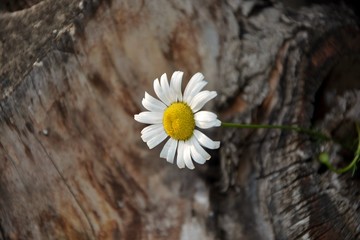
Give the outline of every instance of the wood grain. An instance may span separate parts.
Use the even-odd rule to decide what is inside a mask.
[[[186,82],[192,74],[201,70],[209,82],[207,88],[217,90],[219,95],[214,104],[207,108],[217,111],[222,120],[284,124],[316,125],[326,132],[333,133],[343,121],[353,122],[359,119],[359,88],[357,80],[360,50],[358,44],[360,35],[355,15],[346,6],[320,5],[291,11],[280,3],[255,1],[250,5],[236,1],[122,1],[118,0],[92,1],[18,1],[25,4],[22,8],[12,7],[0,12],[0,239],[298,239],[355,239],[359,237],[359,180],[347,174],[339,176],[328,172],[319,174],[316,158],[320,146],[305,136],[276,130],[240,130],[218,129],[207,132],[213,137],[222,141],[221,150],[211,152],[212,159],[204,166],[197,166],[195,171],[181,170],[159,158],[160,147],[150,151],[140,138],[140,131],[144,126],[133,121],[133,115],[142,111],[141,100],[145,90],[152,94],[152,81],[164,72],[169,75],[175,70],[184,70]],[[330,144],[321,147],[333,153],[338,164],[343,164],[347,159]],[[330,102],[324,111],[321,96],[329,94],[340,101]],[[340,76],[342,90],[333,94],[333,89],[339,89],[336,81]],[[338,132],[348,134],[353,128],[348,127]]]

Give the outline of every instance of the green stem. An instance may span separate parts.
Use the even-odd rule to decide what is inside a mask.
[[[300,133],[304,133],[308,135],[324,141],[332,141],[343,145],[343,144],[322,133],[317,131],[296,126],[286,125],[277,125],[255,124],[250,124],[230,123],[222,122],[221,126],[226,128],[257,129],[278,129],[295,131]],[[329,160],[329,156],[325,153],[319,156],[320,162],[327,166],[330,170],[334,172],[339,174],[344,173],[352,169],[355,169],[357,163],[360,159],[360,126],[356,122],[356,127],[358,135],[358,146],[354,158],[350,164],[343,168],[338,169],[332,166]]]
[[[344,173],[352,169],[354,169],[355,170],[357,162],[360,160],[360,128],[359,124],[356,123],[356,127],[358,135],[358,144],[357,149],[355,153],[354,159],[350,162],[351,163],[343,168],[338,169],[332,166],[330,162],[329,163],[329,158],[327,154],[321,153],[324,155],[320,156],[322,155],[319,156],[320,162],[327,166],[328,168],[329,169],[334,172],[339,174]]]
[[[295,132],[303,133],[307,134],[320,140],[328,141],[332,140],[330,137],[320,132],[314,130],[302,128],[297,126],[285,125],[276,125],[256,124],[250,124],[230,123],[222,122],[221,126],[223,127],[230,128],[240,128],[245,129],[243,128],[254,129],[279,129],[297,131]]]

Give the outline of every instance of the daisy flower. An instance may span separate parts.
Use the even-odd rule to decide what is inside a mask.
[[[172,74],[170,85],[165,73],[161,76],[160,81],[156,78],[153,85],[155,92],[159,100],[153,97],[146,92],[142,102],[143,106],[148,110],[135,115],[134,119],[141,123],[150,124],[141,131],[141,138],[148,146],[151,149],[158,145],[169,137],[160,154],[160,158],[165,158],[169,163],[173,163],[175,158],[178,167],[182,168],[186,167],[190,169],[194,169],[193,161],[201,164],[210,159],[210,155],[202,148],[216,149],[220,147],[220,142],[212,140],[197,129],[205,129],[220,126],[221,122],[217,119],[217,115],[208,111],[200,111],[203,106],[209,101],[217,96],[216,91],[201,91],[207,83],[204,79],[203,74],[197,73],[191,78],[183,93],[181,88],[182,82],[183,72],[177,71]]]

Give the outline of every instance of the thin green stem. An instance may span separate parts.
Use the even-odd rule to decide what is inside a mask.
[[[289,130],[307,134],[320,140],[328,141],[332,140],[330,137],[320,132],[314,130],[302,128],[302,127],[287,125],[276,125],[256,124],[248,124],[234,123],[230,123],[222,122],[221,126],[227,128],[240,128],[245,129],[243,128],[254,129],[278,129]]]
[[[319,140],[326,141],[332,141],[341,145],[346,148],[342,143],[322,133],[315,130],[303,128],[302,127],[287,125],[276,125],[256,124],[252,124],[230,123],[222,122],[221,126],[225,128],[258,129],[278,129],[295,131],[297,132],[306,134],[315,138]],[[338,169],[332,166],[329,160],[329,157],[327,153],[320,154],[319,158],[320,162],[326,166],[332,171],[339,174],[344,173],[352,169],[355,170],[357,162],[360,161],[360,126],[356,122],[356,127],[358,135],[358,146],[354,158],[349,165],[343,168]]]
[[[352,169],[356,170],[356,165],[357,163],[360,159],[360,128],[359,124],[356,123],[356,127],[358,136],[358,144],[357,149],[355,153],[355,155],[353,159],[350,163],[350,164],[342,168],[338,169],[332,166],[330,162],[329,161],[329,156],[323,152],[319,157],[320,162],[327,166],[328,168],[329,169],[334,172],[339,174],[344,173]]]

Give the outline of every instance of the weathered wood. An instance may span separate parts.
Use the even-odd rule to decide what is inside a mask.
[[[359,181],[349,175],[340,176],[327,172],[320,174],[315,158],[319,150],[318,145],[306,136],[288,132],[217,129],[212,133],[222,140],[222,147],[205,166],[197,166],[196,171],[180,170],[159,158],[159,149],[149,150],[139,137],[142,126],[133,120],[133,114],[140,112],[144,91],[152,92],[152,81],[163,73],[180,69],[186,72],[186,79],[197,71],[203,72],[210,84],[219,94],[215,105],[208,107],[218,110],[222,119],[246,122],[266,122],[276,124],[299,124],[305,126],[316,124],[329,134],[346,120],[351,122],[359,119],[359,80],[360,32],[352,12],[344,5],[314,6],[289,10],[280,4],[263,1],[119,1],[24,1],[1,9],[0,18],[0,239],[297,239],[355,239],[360,237]],[[321,147],[332,152],[341,165],[344,157],[331,144]],[[338,132],[347,134],[352,128],[346,127]]]
[[[294,124],[309,127],[315,124],[326,133],[333,134],[340,124],[351,123],[351,128],[341,130],[349,138],[355,138],[354,121],[359,121],[359,80],[360,32],[355,22],[351,12],[346,8],[334,5],[330,6],[315,6],[295,12],[287,12],[280,8],[269,7],[252,16],[240,16],[242,31],[242,51],[240,55],[238,88],[233,92],[239,92],[230,106],[225,105],[224,116],[231,116],[232,120],[243,122],[254,122],[289,125]],[[221,151],[223,184],[227,191],[220,199],[219,215],[219,226],[223,231],[225,239],[327,239],[358,239],[360,230],[359,216],[359,181],[350,174],[340,176],[330,172],[319,173],[316,158],[321,149],[318,144],[307,136],[277,130],[237,131],[227,132]],[[353,157],[341,155],[331,146],[325,146],[326,151],[335,152],[332,156],[344,161],[344,157]]]
[[[210,211],[207,185],[198,172],[180,171],[159,158],[159,150],[149,151],[139,137],[141,126],[133,121],[133,114],[139,112],[144,91],[151,89],[153,79],[163,72],[171,73],[174,69],[184,69],[187,76],[206,67],[205,73],[214,83],[217,61],[219,40],[220,27],[216,26],[216,18],[207,10],[212,7],[215,14],[224,14],[212,3],[207,3],[205,8],[199,11],[201,3],[126,1],[104,1],[100,3],[88,1],[43,1],[19,12],[2,13],[0,25],[2,43],[0,140],[1,144],[1,198],[0,202],[1,236],[6,239],[177,239],[192,236],[198,238],[210,238],[213,234],[206,229]]]

